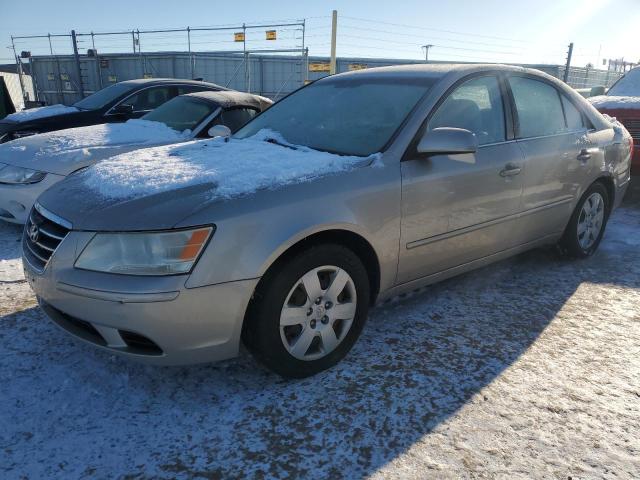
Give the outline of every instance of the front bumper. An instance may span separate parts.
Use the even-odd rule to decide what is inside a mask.
[[[163,365],[179,365],[218,361],[236,356],[239,349],[241,329],[246,308],[259,279],[246,280],[193,288],[184,287],[189,275],[162,277],[136,277],[85,271],[72,268],[76,254],[93,234],[72,231],[60,245],[41,275],[23,258],[25,275],[45,312],[54,323],[77,338],[111,352],[150,364]]]
[[[0,219],[8,222],[20,224],[26,223],[29,213],[38,196],[55,184],[64,179],[64,176],[48,173],[42,181],[32,184],[18,185],[0,184]]]

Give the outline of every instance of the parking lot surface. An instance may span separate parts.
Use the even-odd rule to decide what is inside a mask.
[[[553,250],[533,251],[392,301],[374,310],[359,342],[344,361],[329,371],[304,380],[286,381],[268,372],[247,355],[220,364],[180,368],[144,367],[77,342],[46,319],[23,277],[19,257],[19,228],[0,224],[0,478],[263,478],[291,476],[299,478],[479,478],[631,478],[640,476],[640,204],[628,203],[611,218],[603,244],[596,256],[580,262],[559,258]]]

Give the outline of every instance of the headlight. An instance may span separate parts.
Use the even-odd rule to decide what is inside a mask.
[[[176,231],[145,233],[99,233],[95,235],[83,251],[75,263],[75,267],[88,270],[129,275],[152,275],[156,276],[188,273],[192,268],[213,232],[213,226],[194,229]]]
[[[3,164],[0,163],[0,183],[13,184],[31,184],[39,182],[45,178],[46,174],[45,172],[9,165]]]

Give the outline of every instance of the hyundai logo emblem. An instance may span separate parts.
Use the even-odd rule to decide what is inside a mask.
[[[29,237],[32,242],[36,243],[39,237],[39,229],[37,225],[35,224],[31,224],[28,229],[27,233]]]

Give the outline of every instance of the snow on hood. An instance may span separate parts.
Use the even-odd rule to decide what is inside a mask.
[[[588,98],[587,100],[597,109],[640,109],[640,96],[623,96],[603,95]]]
[[[18,122],[22,122],[59,115],[74,113],[80,111],[75,107],[62,105],[62,104],[53,105],[29,109],[7,115],[4,119]]]
[[[83,173],[85,185],[103,197],[114,199],[142,197],[194,185],[205,184],[212,185],[211,199],[224,199],[254,192],[263,189],[271,189],[290,184],[309,181],[319,177],[369,164],[379,159],[380,154],[374,154],[368,157],[344,156],[318,151],[307,147],[288,144],[278,133],[264,129],[252,137],[240,140],[231,138],[227,141],[221,138],[193,141],[185,144],[165,146],[144,149],[106,159]],[[274,140],[287,146],[272,143],[268,140]]]
[[[109,156],[116,154],[112,148],[131,146],[147,146],[177,142],[187,139],[190,134],[189,129],[181,133],[160,122],[135,119],[122,123],[102,124],[43,133],[14,140],[0,145],[0,161],[22,167],[38,169],[54,173],[66,174],[75,169],[76,164],[89,164],[102,158],[100,150]]]

